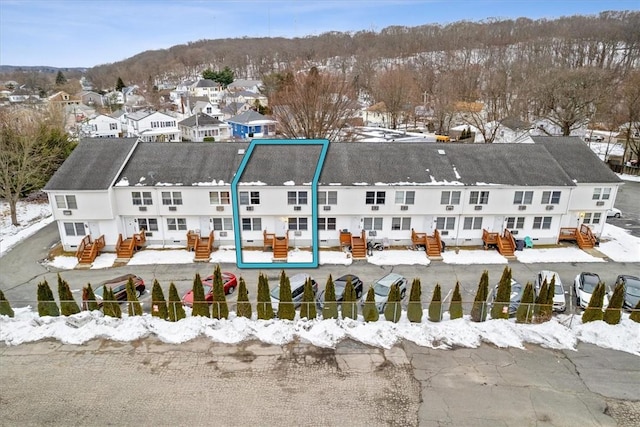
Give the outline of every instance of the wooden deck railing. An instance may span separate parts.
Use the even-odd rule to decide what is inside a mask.
[[[78,261],[80,261],[84,252],[85,248],[89,246],[91,244],[91,240],[90,235],[88,235],[83,238],[78,246],[78,247],[75,254]]]
[[[270,247],[273,251],[274,245],[274,240],[276,236],[275,233],[268,233],[266,229],[264,230],[263,231],[263,251],[265,251]]]

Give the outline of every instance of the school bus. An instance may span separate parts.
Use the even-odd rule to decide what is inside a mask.
[[[449,136],[445,135],[436,135],[436,141],[439,142],[450,142],[451,140]]]

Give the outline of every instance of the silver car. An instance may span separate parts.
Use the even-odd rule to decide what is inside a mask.
[[[399,285],[400,298],[401,300],[405,298],[407,287],[407,279],[396,273],[390,273],[376,281],[373,286],[375,298],[375,303],[379,313],[383,313],[387,302],[391,286],[395,285]],[[365,299],[363,299],[360,304],[363,306]]]
[[[318,290],[318,284],[310,275],[303,273],[295,274],[289,278],[293,303],[297,309],[302,303],[304,291],[304,286],[307,279],[310,278],[314,295],[314,297]],[[273,309],[277,311],[278,307],[280,294],[280,288],[279,284],[271,290],[270,295]]]

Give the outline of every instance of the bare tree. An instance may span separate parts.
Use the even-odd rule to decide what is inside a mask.
[[[25,109],[17,110],[0,109],[0,196],[9,202],[12,225],[18,225],[16,206],[21,196],[42,187],[51,175],[71,151],[72,145],[64,131],[64,115],[60,108],[52,107],[48,110],[44,111]]]
[[[619,87],[621,119],[625,141],[625,159],[631,159],[640,160],[640,71],[630,72]]]
[[[373,82],[372,94],[375,101],[384,103],[391,120],[391,128],[396,129],[398,124],[399,119],[403,116],[410,116],[413,112],[416,105],[419,104],[419,90],[413,74],[405,68],[393,68],[377,74]]]
[[[305,138],[309,139],[324,138],[333,141],[338,140],[352,115],[354,105],[354,90],[345,76],[319,72],[315,67],[306,72],[288,73],[280,79],[279,85],[269,102],[274,117],[278,122],[279,129],[284,136],[290,138]]]

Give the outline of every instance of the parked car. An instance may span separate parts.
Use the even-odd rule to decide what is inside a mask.
[[[621,210],[617,208],[613,207],[609,209],[608,209],[606,213],[607,218],[612,218],[610,217],[619,218],[621,217]]]
[[[586,272],[582,272],[574,278],[574,289],[577,307],[586,308],[588,305],[596,285],[601,281],[599,276],[595,273]],[[605,291],[603,302],[603,308],[608,307],[608,296]]]
[[[223,286],[225,294],[232,294],[235,290],[237,286],[237,278],[233,273],[227,272],[222,272]],[[213,302],[213,274],[204,279],[202,282],[205,294],[205,301],[211,305]],[[191,307],[193,304],[193,288],[183,295],[182,300],[183,305]]]
[[[310,278],[314,295],[314,298],[318,290],[318,284],[310,275],[303,273],[293,275],[289,279],[292,296],[292,300],[296,308],[300,307],[302,303],[304,291],[304,286],[308,278]],[[280,297],[280,286],[279,284],[271,290],[270,295],[273,309],[277,311]]]
[[[399,285],[400,295],[401,300],[405,298],[407,287],[407,279],[396,273],[390,273],[385,276],[377,280],[373,285],[376,307],[379,313],[383,313],[387,302],[391,286],[395,284]],[[365,299],[361,298],[361,305],[364,305]]]
[[[102,307],[103,303],[103,295],[105,287],[111,288],[117,301],[121,302],[127,300],[126,286],[129,279],[132,279],[135,287],[137,297],[140,297],[146,288],[143,279],[136,275],[132,274],[126,274],[121,276],[98,283],[94,291],[95,297],[99,307]]]
[[[349,273],[338,278],[334,282],[335,292],[336,298],[336,302],[341,303],[343,300],[344,293],[346,285],[348,279],[351,279],[351,283],[353,284],[356,294],[356,299],[359,299],[361,297],[363,290],[363,284],[362,280],[358,277]],[[317,293],[316,300],[316,304],[318,309],[322,309],[324,305],[324,300],[326,289]]]
[[[539,294],[540,289],[545,279],[550,286],[553,277],[555,276],[555,282],[553,302],[553,311],[560,312],[564,312],[566,309],[566,304],[565,293],[563,285],[561,280],[557,272],[546,270],[542,270],[536,274],[536,277],[534,285],[536,294]]]
[[[524,290],[524,286],[514,279],[512,277],[511,282],[511,290],[508,310],[509,316],[514,316],[521,302]],[[498,285],[496,285],[493,290],[490,300],[489,307],[490,307],[494,304],[498,289]]]
[[[638,303],[640,299],[640,278],[635,276],[627,275],[619,275],[616,280],[616,284],[621,283],[624,287],[624,291],[625,289],[623,308],[629,310],[634,309]]]

